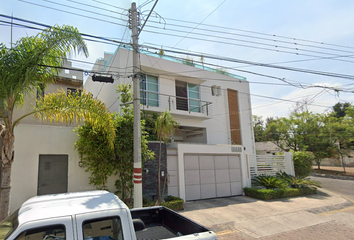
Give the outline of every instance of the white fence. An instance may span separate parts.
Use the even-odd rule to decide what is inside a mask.
[[[252,179],[253,178],[260,175],[275,175],[277,172],[282,171],[287,173],[291,175],[295,175],[294,167],[293,162],[292,153],[288,152],[287,152],[283,154],[285,155],[255,155],[249,156],[250,175]]]

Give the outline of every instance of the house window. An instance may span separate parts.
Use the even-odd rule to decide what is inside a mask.
[[[158,77],[153,76],[149,75],[143,75],[140,79],[140,100],[141,104],[148,106],[159,107],[159,94]]]
[[[192,84],[180,81],[176,81],[176,106],[178,110],[181,110],[193,112],[201,112],[200,103],[199,85]]]
[[[67,88],[67,95],[71,94],[75,94],[78,93],[79,95],[80,96],[81,96],[82,90],[81,89],[71,88]]]
[[[199,89],[199,85],[192,84],[188,83],[188,89],[189,107],[191,112],[200,112],[200,103],[199,99],[200,99]]]

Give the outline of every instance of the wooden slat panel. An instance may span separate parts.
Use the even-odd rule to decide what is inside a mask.
[[[238,94],[237,90],[227,89],[228,97],[229,115],[230,123],[231,143],[237,145],[242,145],[241,133],[240,118],[239,113],[238,98]]]

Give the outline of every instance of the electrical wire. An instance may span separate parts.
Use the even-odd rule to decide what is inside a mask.
[[[31,2],[24,0],[16,0],[18,1],[33,5],[49,9],[57,11],[62,12],[76,16],[77,16],[93,20],[95,20],[112,24],[120,26],[125,26],[125,25],[110,21],[94,17],[90,17],[82,14],[80,14],[73,12],[68,11],[43,5]]]

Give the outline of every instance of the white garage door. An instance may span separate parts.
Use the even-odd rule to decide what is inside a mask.
[[[194,200],[229,196],[242,195],[242,177],[240,156],[236,155],[226,155],[222,156],[218,155],[185,155],[184,160],[186,200]]]

